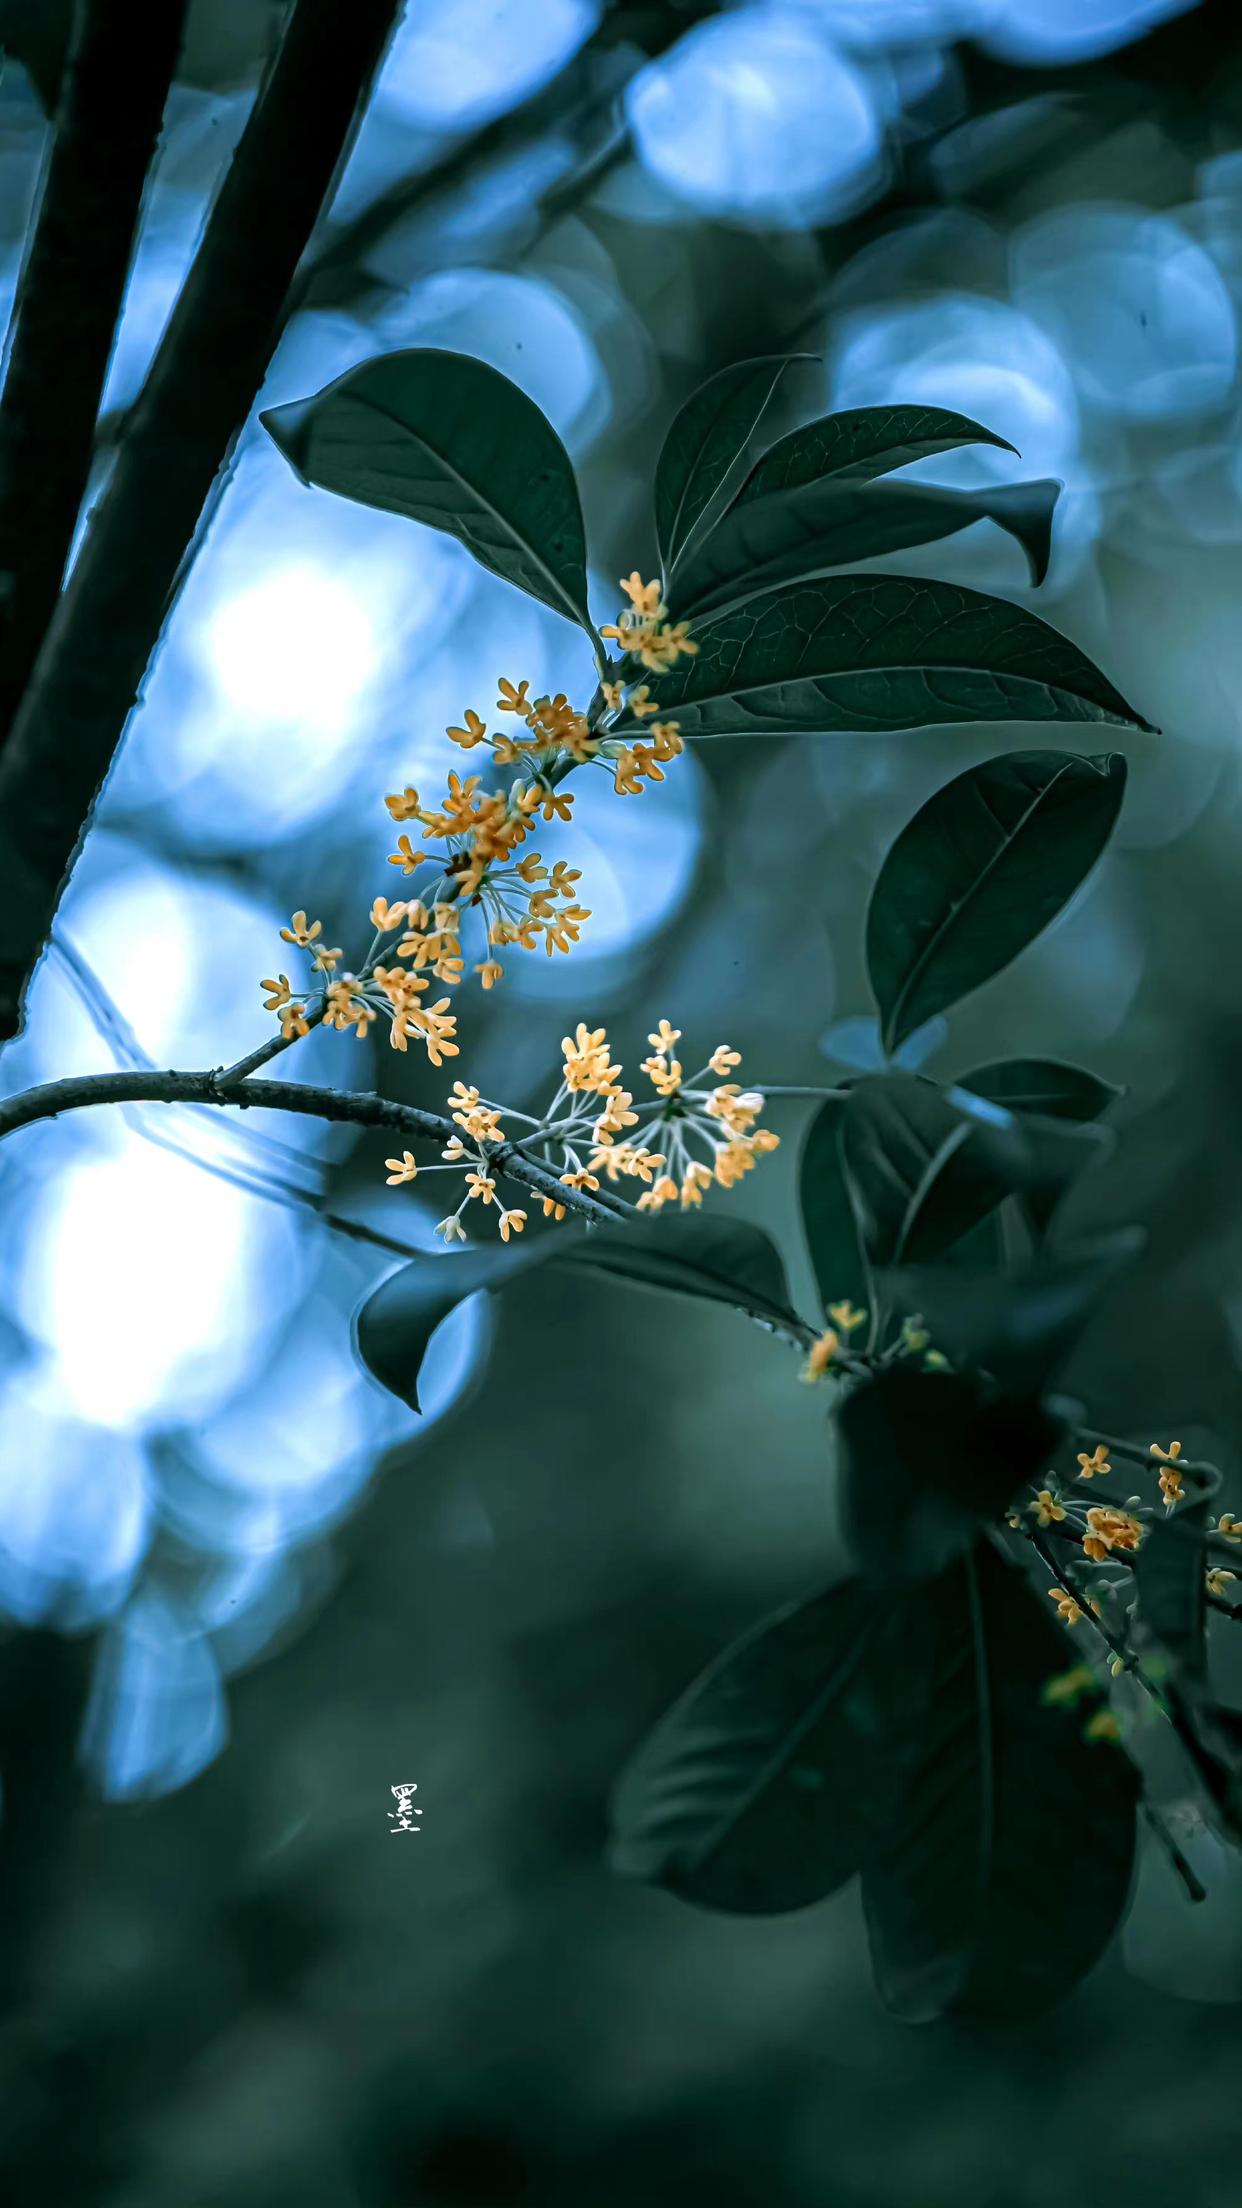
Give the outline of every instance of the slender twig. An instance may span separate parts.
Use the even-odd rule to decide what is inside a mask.
[[[0,1139],[18,1129],[74,1109],[106,1104],[157,1102],[274,1109],[372,1128],[387,1128],[416,1139],[446,1143],[460,1132],[450,1118],[368,1092],[345,1092],[326,1087],[252,1079],[227,1085],[220,1071],[119,1072],[55,1080],[0,1102]],[[616,1211],[587,1192],[566,1187],[551,1167],[528,1156],[516,1142],[479,1145],[495,1170],[589,1221],[615,1223]]]
[[[144,191],[181,42],[187,0],[152,0],[119,8],[113,0],[79,0],[42,193],[17,291],[0,421],[0,747],[5,739],[55,608],[91,466],[92,443]]]
[[[357,118],[402,0],[297,0],[280,48],[217,197],[207,227],[28,685],[0,772],[0,1038],[17,1032],[26,983],[43,947],[96,794],[111,762],[205,512],[265,373],[294,274],[352,137]]]
[[[1077,1606],[1083,1618],[1106,1644],[1114,1656],[1153,1700],[1164,1716],[1172,1722],[1172,1713],[1158,1688],[1145,1674],[1137,1660],[1099,1615],[1090,1608],[1090,1598],[1064,1570],[1039,1534],[1026,1528],[1026,1535],[1060,1588]],[[1207,1898],[1207,1892],[1164,1819],[1154,1805],[1144,1796],[1141,1806],[1145,1820],[1163,1848],[1192,1901],[1201,1902]]]

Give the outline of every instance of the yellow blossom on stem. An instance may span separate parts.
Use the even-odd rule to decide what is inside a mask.
[[[462,748],[467,749],[473,748],[483,740],[487,733],[486,727],[480,716],[471,709],[467,708],[464,713],[464,727],[451,726],[446,729],[447,736]]]
[[[481,978],[483,988],[488,991],[503,978],[503,965],[498,961],[490,959],[476,965],[474,970]]]
[[[847,1334],[854,1331],[865,1323],[867,1315],[865,1310],[853,1307],[850,1300],[846,1299],[828,1306],[828,1316],[840,1331]]]
[[[828,1328],[811,1344],[802,1368],[800,1377],[805,1382],[815,1382],[822,1378],[829,1370],[840,1348],[840,1337],[834,1328]]]
[[[1112,1468],[1108,1456],[1107,1446],[1101,1441],[1090,1454],[1079,1452],[1077,1456],[1080,1478],[1087,1480],[1108,1474]]]
[[[1218,1567],[1210,1567],[1205,1574],[1207,1592],[1216,1597],[1223,1597],[1229,1584],[1235,1582],[1238,1575],[1231,1571]]]
[[[380,932],[390,932],[400,926],[406,917],[408,908],[405,902],[390,903],[385,897],[379,896],[373,902],[369,916],[372,927]]]
[[[1225,1539],[1236,1542],[1242,1541],[1242,1521],[1230,1513],[1223,1513],[1215,1522],[1214,1530]]]
[[[393,820],[399,821],[417,818],[420,813],[420,804],[419,793],[413,787],[407,786],[403,792],[389,794],[385,799],[385,805]]]
[[[491,1203],[495,1195],[496,1182],[493,1178],[481,1170],[470,1170],[465,1176],[470,1197],[481,1200],[485,1204]]]
[[[522,1233],[528,1216],[524,1210],[511,1209],[501,1210],[498,1223],[502,1240],[507,1242],[512,1234]]]
[[[1044,1683],[1040,1700],[1047,1706],[1075,1706],[1083,1694],[1093,1692],[1095,1688],[1095,1677],[1090,1667],[1079,1663],[1063,1673],[1052,1675]]]
[[[635,613],[646,618],[661,618],[664,611],[659,580],[644,582],[639,571],[635,569],[628,578],[621,578],[620,586],[627,596]]]
[[[293,993],[288,976],[282,973],[276,979],[270,978],[261,981],[260,988],[270,993],[264,1000],[265,1010],[279,1010],[291,1001]]]
[[[399,866],[407,876],[415,872],[419,866],[426,862],[427,853],[414,850],[408,833],[399,836],[397,851],[388,855],[388,863]]]
[[[1038,1526],[1043,1527],[1065,1520],[1066,1511],[1048,1488],[1039,1491],[1033,1501],[1028,1504],[1028,1511],[1036,1515]]]
[[[1092,1715],[1083,1730],[1083,1738],[1090,1742],[1103,1742],[1116,1743],[1121,1740],[1121,1731],[1119,1723],[1112,1711],[1103,1707]]]
[[[1048,1590],[1049,1597],[1057,1604],[1062,1622],[1071,1627],[1079,1623],[1083,1615],[1082,1609],[1072,1594],[1059,1587],[1053,1587]]]
[[[1099,1505],[1087,1511],[1088,1532],[1083,1539],[1083,1547],[1086,1554],[1095,1561],[1104,1561],[1112,1550],[1132,1551],[1137,1548],[1142,1536],[1142,1523],[1128,1511]]]
[[[442,1235],[446,1243],[457,1241],[465,1242],[467,1238],[466,1231],[459,1217],[451,1215],[437,1223],[435,1232]]]
[[[322,924],[319,920],[309,924],[305,910],[299,910],[293,914],[289,927],[280,929],[281,940],[303,947],[309,946],[322,932]]]
[[[394,1186],[413,1181],[417,1177],[418,1167],[417,1162],[412,1152],[406,1149],[399,1158],[389,1158],[384,1161],[388,1169],[387,1185]]]
[[[299,1039],[310,1031],[304,1004],[294,1002],[285,1005],[280,1011],[280,1023],[283,1037],[287,1040]]]
[[[529,682],[525,680],[515,687],[507,678],[501,677],[498,684],[500,695],[497,701],[497,710],[518,714],[524,718],[530,711]]]

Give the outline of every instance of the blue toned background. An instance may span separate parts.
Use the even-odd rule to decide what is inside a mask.
[[[364,1230],[429,1248],[436,1202],[383,1184],[384,1143],[310,1121],[138,1106],[23,1130],[0,1152],[0,1617],[55,1731],[58,1677],[89,1668],[88,1722],[50,1805],[41,1889],[0,1906],[39,1910],[47,1960],[36,1998],[7,2025],[3,2155],[55,2202],[284,2204],[752,2202],[782,2208],[1083,2208],[1099,2199],[1223,2208],[1234,2199],[1242,1876],[1199,1836],[1211,1900],[1191,1917],[1159,1861],[1145,1865],[1125,1946],[1054,2019],[998,2036],[911,2035],[877,2009],[854,1894],[788,1920],[718,1921],[610,1881],[600,1861],[609,1781],[649,1720],[727,1636],[837,1566],[823,1407],[776,1345],[730,1319],[603,1289],[589,1307],[550,1275],[492,1312],[467,1304],[434,1343],[422,1421],[374,1388],[352,1355],[350,1314],[395,1261]],[[827,0],[608,7],[593,0],[424,0],[409,7],[258,403],[299,398],[375,352],[425,344],[477,354],[517,381],[554,421],[584,485],[597,620],[612,618],[620,573],[654,568],[648,484],[666,422],[697,380],[747,353],[806,350],[800,410],[913,399],[970,413],[1016,444],[919,464],[946,483],[1052,474],[1063,481],[1049,581],[1032,594],[1017,549],[985,527],[903,562],[1031,603],[1085,646],[1164,734],[1136,740],[1122,828],[1098,875],[1012,974],[915,1041],[938,1072],[1018,1051],[1080,1059],[1127,1088],[1120,1156],[1074,1198],[1080,1224],[1142,1218],[1149,1253],[1077,1375],[1107,1427],[1209,1435],[1241,1510],[1242,1148],[1237,1135],[1242,521],[1242,45],[1232,6],[1175,0]],[[58,920],[22,1039],[0,1058],[3,1089],[111,1066],[228,1064],[266,1036],[258,979],[290,962],[277,930],[302,905],[354,954],[388,873],[387,789],[435,785],[455,756],[442,731],[505,676],[586,697],[590,654],[571,627],[480,571],[454,541],[301,487],[255,413],[165,635]],[[939,733],[704,747],[636,801],[591,788],[558,838],[595,915],[570,959],[513,961],[498,992],[461,991],[462,1073],[523,1109],[555,1084],[560,1034],[584,1017],[632,1064],[663,1014],[701,1057],[726,1039],[752,1079],[802,1084],[878,1060],[859,948],[863,903],[887,842],[923,798],[997,739]],[[248,111],[277,13],[264,0],[200,0],[165,136],[105,401],[100,483]],[[35,77],[13,57],[0,84],[0,296],[8,311],[45,137]],[[369,1086],[438,1108],[448,1080],[375,1044],[318,1032],[285,1062],[293,1077]],[[801,1105],[783,1106],[781,1152],[727,1202],[780,1225],[806,1302],[792,1194]],[[418,1781],[420,1842],[388,1848],[392,1783]]]

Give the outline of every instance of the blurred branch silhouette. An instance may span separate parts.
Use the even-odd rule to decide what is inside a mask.
[[[0,744],[2,748],[56,605],[90,468],[95,425],[123,298],[145,185],[179,51],[187,0],[120,11],[105,0],[79,0],[38,213],[18,286],[0,417]]]
[[[357,0],[344,12],[331,0],[296,0],[288,27],[208,220],[207,227],[25,694],[0,771],[0,862],[10,889],[0,924],[0,1039],[17,1032],[26,982],[41,952],[95,795],[108,770],[207,506],[267,368],[293,276],[353,136],[367,93],[400,10],[400,0]]]

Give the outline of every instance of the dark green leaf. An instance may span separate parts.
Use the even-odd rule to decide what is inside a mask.
[[[1031,1112],[1047,1117],[1089,1122],[1101,1116],[1124,1091],[1086,1070],[1056,1060],[1016,1058],[991,1062],[957,1077],[957,1086],[1016,1113]]]
[[[773,355],[740,362],[723,369],[695,391],[673,420],[660,453],[655,477],[655,511],[657,538],[663,574],[668,579],[694,533],[743,456],[781,378],[797,356]]]
[[[826,1098],[812,1120],[806,1136],[800,1164],[800,1197],[802,1218],[813,1268],[823,1305],[846,1300],[865,1309],[871,1302],[871,1289],[840,1151],[839,1133],[844,1107],[844,1098]]]
[[[1201,1686],[1206,1677],[1206,1542],[1209,1501],[1219,1478],[1199,1486],[1168,1514],[1152,1521],[1136,1554],[1135,1571],[1140,1619],[1181,1675]]]
[[[756,465],[739,495],[739,503],[827,478],[841,480],[868,480],[923,458],[974,443],[985,443],[1015,453],[1014,446],[965,416],[936,408],[871,406],[847,410],[823,417],[791,432],[771,448]]]
[[[852,1387],[838,1410],[843,1523],[853,1559],[864,1581],[882,1588],[934,1577],[974,1542],[983,1523],[996,1519],[1017,1491],[1041,1471],[1064,1436],[1064,1424],[1043,1405],[1010,1401],[978,1374],[929,1371],[903,1361]]]
[[[853,1086],[841,1122],[842,1155],[864,1249],[873,1269],[917,1262],[944,1254],[1009,1194],[1036,1192],[1052,1201],[1109,1139],[1104,1131],[1052,1121],[1019,1121],[1016,1116],[956,1088],[947,1090],[917,1075],[896,1072],[863,1078]]]
[[[570,1226],[517,1246],[492,1245],[449,1255],[420,1257],[395,1272],[365,1302],[356,1321],[357,1348],[361,1359],[379,1382],[418,1411],[418,1376],[429,1341],[438,1325],[467,1296],[483,1289],[502,1289],[515,1275],[551,1262],[576,1271],[588,1270],[630,1283],[725,1304],[772,1326],[804,1333],[803,1324],[790,1306],[783,1265],[771,1238],[750,1223],[715,1216],[647,1217],[585,1234]]]
[[[1133,1768],[1119,1744],[1086,1736],[1103,1703],[1091,1687],[1069,1700],[1045,1699],[1045,1688],[1074,1665],[1073,1646],[1026,1580],[986,1545],[900,1602],[908,1715],[892,1750],[898,1765],[898,1810],[884,1855],[864,1872],[863,1898],[877,1982],[887,2006],[912,2022],[953,2014],[1022,2015],[1063,1997],[1102,1955],[1123,1913],[1131,1882],[1137,1785]]]
[[[989,491],[963,491],[912,483],[863,483],[826,480],[734,505],[684,564],[672,594],[674,614],[701,620],[787,584],[826,574],[829,570],[947,537],[986,518],[1011,533],[1026,554],[1033,584],[1042,582],[1047,572],[1053,514],[1061,486],[1052,479],[997,487]]]
[[[985,1371],[1011,1396],[1029,1398],[1040,1394],[1073,1347],[1097,1303],[1143,1248],[1142,1230],[1126,1229],[1036,1261],[1004,1278],[982,1278],[945,1267],[912,1267],[884,1274],[880,1287],[890,1307],[902,1313],[920,1312],[935,1345],[955,1363]]]
[[[874,1751],[880,1716],[870,1695],[867,1660],[877,1636],[877,1606],[871,1591],[852,1581],[779,1612],[724,1652],[665,1715],[622,1775],[614,1800],[611,1863],[622,1875],[663,1886],[698,1905],[738,1913],[778,1912],[803,1907],[833,1892],[861,1868],[872,1844],[884,1767]]]
[[[784,1268],[776,1246],[764,1231],[746,1221],[711,1214],[660,1216],[629,1222],[617,1229],[594,1230],[561,1250],[560,1263],[603,1273],[633,1284],[719,1302],[780,1327],[801,1329],[802,1323],[791,1307]]]
[[[871,574],[840,576],[784,588],[695,626],[698,653],[659,678],[659,704],[692,737],[781,734],[799,730],[860,733],[975,722],[1107,723],[1142,728],[1147,726],[1078,648],[1035,616],[1005,601],[954,585],[909,577]]]
[[[578,492],[569,457],[546,417],[518,387],[485,363],[453,352],[419,349],[388,354],[353,368],[312,398],[270,409],[260,419],[295,470],[308,483],[445,531],[462,541],[482,565],[591,631],[585,572],[585,538]]]
[[[890,1052],[923,1022],[952,1005],[1008,965],[1060,912],[1094,865],[1113,831],[1125,786],[1126,762],[1118,753],[1091,758],[1044,751],[1005,754],[963,772],[934,795],[899,835],[886,857],[874,890],[867,918],[866,953],[870,979],[881,1011],[883,1044]]]

